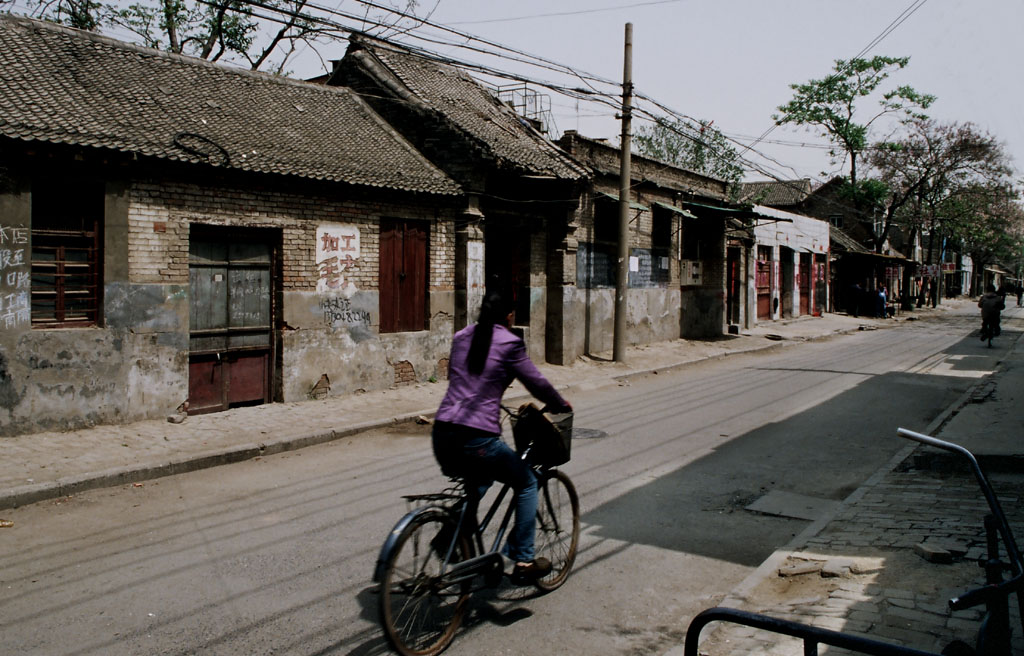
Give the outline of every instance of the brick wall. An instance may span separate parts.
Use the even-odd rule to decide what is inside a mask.
[[[385,202],[367,198],[347,199],[343,197],[281,192],[273,189],[209,188],[197,184],[142,181],[134,184],[130,192],[128,251],[129,281],[135,283],[188,284],[188,251],[190,223],[250,228],[273,228],[282,230],[282,282],[284,291],[314,290],[316,286],[315,243],[317,226],[324,222],[357,225],[360,231],[360,258],[345,274],[361,290],[376,290],[378,286],[379,220],[382,216],[434,220],[439,210],[429,204]],[[454,288],[454,250],[452,220],[446,219],[432,223],[430,252],[431,290],[449,290]]]

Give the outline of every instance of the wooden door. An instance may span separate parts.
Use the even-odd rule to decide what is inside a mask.
[[[272,246],[266,243],[200,239],[190,242],[190,343],[189,366],[189,414],[198,414],[223,410],[232,407],[265,403],[270,400],[272,320]]]
[[[380,298],[380,329],[381,333],[425,330],[428,326],[427,303],[429,225],[422,221],[391,219],[383,219],[381,223],[380,240],[379,290]]]
[[[811,255],[808,253],[800,253],[798,286],[799,290],[799,313],[803,316],[811,314]]]

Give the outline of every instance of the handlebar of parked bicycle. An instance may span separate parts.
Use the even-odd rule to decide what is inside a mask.
[[[1001,583],[988,585],[965,593],[949,601],[950,610],[960,610],[976,606],[995,598],[1006,596],[1020,590],[1024,585],[1024,568],[1021,561],[1021,556],[1008,523],[992,488],[984,474],[974,454],[962,446],[899,427],[897,434],[901,437],[958,454],[966,458],[985,497],[992,515],[996,522],[996,527],[1003,540],[1005,549],[1010,562],[1008,568],[1015,576]]]

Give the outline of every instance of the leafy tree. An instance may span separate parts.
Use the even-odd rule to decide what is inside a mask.
[[[342,28],[337,17],[307,0],[261,0],[257,5],[245,0],[139,0],[130,3],[126,0],[105,3],[94,0],[28,0],[30,15],[73,27],[93,31],[116,29],[129,31],[144,46],[215,61],[228,61],[244,65],[252,69],[282,74],[291,57],[307,47],[319,55],[318,49],[331,37],[343,37],[346,29]],[[363,25],[386,30],[396,26],[385,22],[387,13],[383,11],[377,20],[367,14]],[[416,0],[404,0],[404,9],[398,10],[403,17],[417,6]],[[13,4],[13,0],[0,0],[0,5]]]
[[[882,232],[875,236],[877,245],[884,243],[890,231],[895,227],[902,228],[906,243],[913,244],[919,235],[929,235],[925,260],[933,263],[935,250],[944,237],[951,237],[968,229],[971,223],[989,212],[989,203],[997,196],[979,191],[1009,188],[1012,171],[1009,158],[1003,146],[996,138],[968,123],[941,124],[921,119],[907,124],[908,134],[897,140],[876,144],[867,159],[878,174],[877,182],[884,188],[881,205],[885,213]]]
[[[744,172],[739,163],[739,156],[736,150],[724,135],[712,126],[711,121],[699,121],[699,127],[695,127],[681,120],[660,119],[639,128],[633,138],[633,142],[641,155],[657,159],[676,166],[735,184],[742,178]]]
[[[975,273],[975,289],[979,289],[981,272],[988,265],[1002,263],[1014,265],[1019,270],[1024,244],[1024,208],[1021,204],[1019,190],[1009,183],[979,183],[968,186],[944,202],[943,210],[950,218],[949,225],[951,237],[961,242],[966,252],[971,256]]]
[[[867,158],[878,178],[865,181],[864,186],[871,186],[884,215],[882,232],[874,237],[877,244],[882,244],[895,224],[916,230],[938,227],[927,223],[940,221],[940,208],[944,200],[965,187],[977,183],[1002,183],[1012,172],[1008,155],[996,138],[969,123],[941,124],[921,118],[907,124],[908,132],[899,139],[875,144]]]
[[[897,58],[877,56],[870,59],[855,58],[848,61],[836,60],[833,74],[821,80],[812,80],[805,84],[793,84],[794,98],[777,109],[782,113],[772,116],[777,125],[789,124],[817,128],[832,144],[832,163],[847,162],[849,166],[848,187],[846,193],[858,209],[868,208],[876,199],[877,188],[861,185],[858,175],[859,157],[868,147],[872,127],[883,117],[900,117],[903,121],[927,118],[922,112],[935,100],[934,96],[920,93],[908,86],[900,86],[883,92],[879,87],[894,72],[907,66],[910,57]],[[863,100],[877,92],[881,93],[877,110],[865,118],[860,118],[858,111]]]

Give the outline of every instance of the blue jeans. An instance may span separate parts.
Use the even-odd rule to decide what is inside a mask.
[[[497,435],[455,424],[437,421],[432,432],[432,441],[435,457],[446,475],[463,477],[470,492],[476,491],[478,495],[473,503],[480,499],[495,480],[511,486],[515,494],[515,520],[507,541],[505,553],[514,562],[530,562],[534,560],[534,546],[535,522],[538,502],[536,478],[531,468]]]

